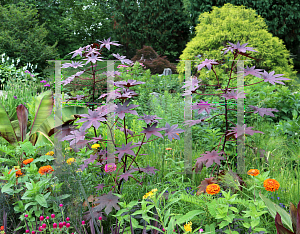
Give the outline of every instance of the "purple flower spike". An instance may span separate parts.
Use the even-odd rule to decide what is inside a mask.
[[[41,83],[47,83],[47,81],[43,80],[41,81],[39,82]]]
[[[50,84],[46,84],[46,85],[43,86],[45,87],[50,87]]]
[[[14,96],[15,99],[17,99],[17,96]]]

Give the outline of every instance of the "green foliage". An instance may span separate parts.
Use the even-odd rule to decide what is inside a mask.
[[[178,56],[184,47],[189,35],[189,26],[186,20],[188,15],[180,9],[182,9],[182,4],[181,0],[172,1],[172,5],[169,0],[161,0],[149,1],[143,0],[139,1],[139,7],[136,1],[119,1],[116,5],[117,12],[121,12],[121,14],[114,16],[114,34],[121,44],[123,44],[126,53],[125,55],[130,58],[134,56],[136,49],[141,49],[143,45],[151,46],[161,55],[166,55],[174,63]]]
[[[38,69],[37,71],[41,72],[45,68],[47,63],[46,60],[49,59],[54,59],[58,55],[55,48],[57,44],[52,46],[48,46],[44,40],[48,32],[44,27],[44,25],[38,25],[38,22],[36,18],[37,11],[27,6],[22,2],[20,2],[20,5],[13,5],[0,6],[0,21],[2,22],[0,26],[0,51],[1,53],[5,52],[9,57],[19,57],[21,60],[19,67],[24,66],[27,62],[35,65],[38,64]]]
[[[299,62],[299,47],[300,37],[298,36],[300,31],[299,23],[300,13],[299,14],[300,4],[294,1],[290,0],[267,0],[263,1],[243,0],[204,0],[200,1],[196,0],[183,0],[184,9],[188,14],[192,32],[191,38],[195,37],[195,28],[199,21],[199,15],[205,12],[211,12],[213,6],[222,7],[226,3],[230,3],[234,5],[239,6],[243,5],[247,8],[254,9],[259,15],[263,16],[265,22],[268,27],[268,31],[282,40],[283,40],[288,50],[297,55],[298,53],[298,58],[296,58]],[[297,67],[300,68],[299,64]]]
[[[214,59],[219,60],[224,59],[229,60],[233,60],[233,55],[230,51],[225,56],[221,55],[221,50],[226,46],[228,41],[235,43],[240,42],[240,44],[248,43],[259,53],[253,52],[249,52],[250,56],[256,57],[260,61],[245,61],[245,65],[251,66],[255,65],[255,67],[270,72],[274,70],[276,74],[284,74],[284,77],[289,78],[286,83],[292,83],[296,78],[296,71],[293,71],[293,61],[289,57],[289,53],[285,48],[281,40],[276,37],[272,37],[272,34],[267,32],[267,27],[261,16],[257,15],[254,10],[246,9],[229,4],[225,4],[222,8],[213,7],[212,13],[205,12],[199,16],[200,23],[196,28],[196,35],[187,45],[179,59],[182,60],[194,60],[195,56],[201,54],[203,59]],[[215,66],[215,70],[221,84],[225,81],[223,68],[226,74],[230,71],[231,62],[221,66]],[[202,70],[198,77],[204,81],[208,79],[210,84],[218,84],[214,72]],[[181,80],[183,80],[185,65],[184,61],[180,61],[177,67]],[[195,66],[200,63],[191,62],[192,66],[192,71],[197,71]],[[252,76],[246,77],[244,81],[251,81]]]

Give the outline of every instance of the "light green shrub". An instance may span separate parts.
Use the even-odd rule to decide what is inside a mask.
[[[253,47],[258,52],[252,52],[246,51],[253,57],[259,59],[259,61],[245,61],[245,66],[254,66],[258,69],[262,69],[268,72],[275,71],[275,74],[285,74],[282,76],[292,80],[285,80],[285,84],[295,84],[294,80],[297,72],[293,70],[293,62],[288,51],[282,41],[278,37],[274,37],[267,30],[267,26],[262,17],[256,14],[255,10],[247,9],[243,6],[235,6],[229,3],[220,8],[214,7],[211,13],[205,12],[199,16],[199,23],[196,28],[196,35],[187,45],[179,59],[182,60],[195,60],[195,56],[202,55],[202,62],[205,58],[218,60],[225,58],[227,62],[224,66],[215,66],[217,74],[222,85],[224,70],[229,74],[231,61],[235,56],[230,52],[223,56],[220,50],[226,47],[228,41],[235,44],[239,41],[241,45],[248,42],[247,47]],[[206,74],[207,69],[202,69],[198,79],[209,80],[209,84],[218,84],[213,70]],[[176,68],[179,73],[179,79],[183,81],[185,66],[185,61],[180,61]],[[200,64],[192,61],[192,71],[196,71],[195,65]],[[245,82],[250,80],[254,77],[251,75],[245,77]],[[242,59],[250,59],[243,56]],[[242,57],[239,54],[238,58]],[[237,84],[232,82],[231,84]]]

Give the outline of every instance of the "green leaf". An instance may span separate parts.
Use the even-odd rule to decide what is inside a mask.
[[[178,224],[178,225],[188,221],[189,220],[193,218],[193,217],[202,213],[204,213],[204,211],[198,210],[195,210],[191,211],[184,215],[178,219],[176,220],[176,224]]]
[[[33,205],[37,205],[37,202],[31,202],[25,205],[25,210],[27,210],[29,206]]]
[[[270,213],[274,220],[275,219],[276,213],[277,211],[281,217],[283,223],[292,231],[293,231],[292,222],[290,215],[283,209],[281,207],[274,203],[264,196],[259,192],[259,195],[264,202],[266,206],[267,206]]]
[[[48,208],[47,202],[43,195],[42,194],[38,194],[35,196],[35,200],[42,206]]]
[[[1,101],[0,102],[0,129],[1,137],[2,137],[7,140],[10,144],[16,145],[16,144],[18,141],[17,137],[14,130],[8,115],[7,114],[3,105]]]
[[[49,155],[44,155],[40,157],[33,160],[35,161],[32,162],[37,163],[35,162],[40,162],[53,161],[54,159],[55,158]]]
[[[167,224],[170,214],[170,208],[165,212],[164,221],[164,225],[167,226]]]
[[[10,183],[8,183],[4,185],[1,190],[2,193],[6,193],[10,195],[13,195],[14,194],[14,190],[10,188],[14,185]]]

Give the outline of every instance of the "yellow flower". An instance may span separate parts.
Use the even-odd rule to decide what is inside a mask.
[[[67,148],[64,149],[66,150],[71,150],[72,148],[71,147],[67,147]]]
[[[150,192],[146,193],[143,197],[143,199],[145,199],[150,196],[151,198],[155,195],[153,194],[158,190],[156,189],[152,189]]]
[[[190,226],[192,226],[192,222],[188,222],[188,224],[185,224],[184,227],[185,231],[192,231],[192,227]]]
[[[71,164],[71,163],[76,161],[75,158],[70,158],[66,161],[70,166]]]
[[[95,144],[91,146],[91,148],[96,149],[100,147],[100,145],[99,144]]]
[[[54,152],[52,151],[50,151],[45,154],[48,155],[53,156],[54,154]]]
[[[83,171],[80,169],[79,168],[76,172],[76,173],[81,172]]]

